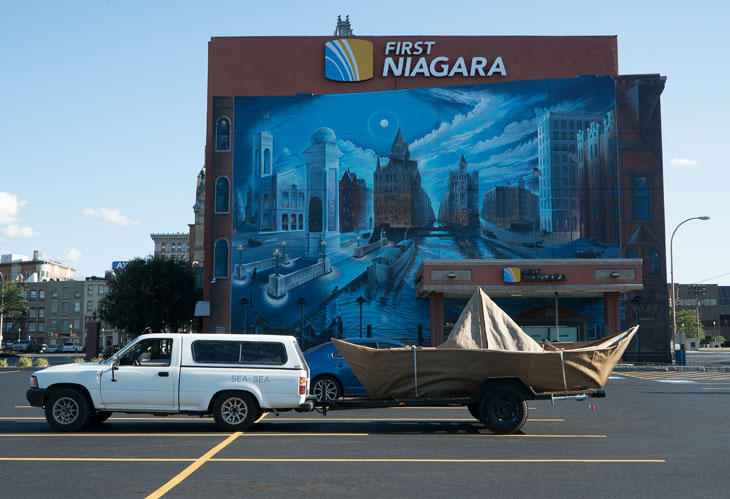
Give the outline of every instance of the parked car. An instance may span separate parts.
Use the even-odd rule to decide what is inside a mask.
[[[2,349],[5,350],[11,350],[14,342],[8,341],[2,343]]]
[[[310,368],[310,374],[312,381],[310,387],[310,393],[316,397],[317,401],[334,400],[344,396],[367,396],[368,394],[332,342],[330,341],[307,350],[304,354],[306,360]],[[356,344],[373,348],[385,349],[403,347],[406,346],[398,341],[372,338],[363,339],[357,338],[349,338],[346,341]]]
[[[57,353],[62,351],[62,345],[60,344],[52,344],[47,347],[46,352],[49,353]]]
[[[64,342],[62,349],[64,353],[68,352],[79,353],[77,352],[82,352],[83,347],[77,343],[71,342]]]
[[[22,340],[13,344],[12,349],[18,352],[27,352],[25,353],[40,352],[41,350],[41,345],[37,344],[32,340]]]

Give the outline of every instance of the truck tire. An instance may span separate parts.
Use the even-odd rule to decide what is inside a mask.
[[[497,434],[513,434],[520,430],[527,420],[528,412],[527,403],[522,393],[516,388],[509,386],[498,386],[488,391],[483,397],[479,405],[479,412],[481,420],[490,430]]]
[[[88,422],[89,425],[97,425],[102,423],[108,419],[111,416],[112,412],[106,411],[98,411],[90,415]]]
[[[89,419],[90,413],[90,409],[89,404],[85,396],[77,390],[70,388],[66,388],[53,391],[47,401],[45,408],[45,416],[50,426],[59,431],[77,431],[86,425]]]
[[[244,431],[248,429],[258,417],[259,410],[253,399],[249,394],[242,392],[224,392],[217,397],[213,407],[213,416],[217,426],[224,431]]]

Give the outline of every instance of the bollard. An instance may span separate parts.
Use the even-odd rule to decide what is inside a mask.
[[[420,323],[418,326],[418,346],[423,346],[423,327]]]
[[[366,337],[368,338],[372,338],[372,328],[371,324],[367,324],[366,329]]]

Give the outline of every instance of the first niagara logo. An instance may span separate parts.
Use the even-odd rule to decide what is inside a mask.
[[[373,44],[366,40],[348,38],[333,40],[325,43],[325,77],[330,80],[344,82],[357,82],[371,79],[373,75]]]
[[[504,275],[504,283],[516,283],[521,282],[521,273],[520,268],[510,267],[504,269],[503,273]]]

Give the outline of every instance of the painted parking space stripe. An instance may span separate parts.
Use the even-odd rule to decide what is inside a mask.
[[[224,437],[225,433],[117,433],[16,433],[0,434],[0,438],[46,438],[50,437],[61,438],[108,437],[112,438],[129,437]],[[491,438],[607,438],[606,434],[510,434],[504,435],[488,433],[470,434],[435,433],[427,436],[439,437],[444,436],[454,437]],[[388,434],[378,433],[358,433],[310,432],[285,432],[277,433],[262,432],[258,433],[247,433],[241,436],[242,439],[247,439],[263,437],[369,437],[388,436]]]
[[[0,374],[16,373],[21,371],[18,370],[0,370]]]
[[[59,458],[32,458],[28,457],[8,458],[0,457],[0,461],[14,461],[29,462],[33,461],[54,462],[64,461],[73,462],[193,462],[189,467],[152,494],[148,495],[147,499],[160,497],[177,485],[186,477],[205,463],[232,462],[267,463],[307,462],[318,463],[361,463],[365,462],[376,463],[513,463],[666,463],[665,459],[603,459],[599,458],[591,459],[568,458],[558,459],[449,459],[389,458],[209,458],[202,460],[208,454],[213,455],[221,450],[224,446],[219,449],[214,448],[199,459],[183,458],[76,458],[71,457]],[[181,478],[184,473],[188,472],[195,465],[194,469]],[[167,485],[177,480],[171,487]],[[223,445],[225,441],[218,445]]]
[[[211,449],[202,456],[196,460],[181,472],[151,494],[145,499],[158,499],[171,490],[194,472],[219,452],[244,433],[239,431],[234,433],[217,445]]]

